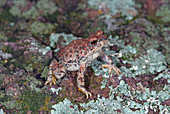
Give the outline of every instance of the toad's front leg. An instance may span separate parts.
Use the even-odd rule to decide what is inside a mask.
[[[85,65],[85,63],[82,63],[81,66],[80,70],[78,72],[77,82],[78,86],[78,90],[82,92],[86,95],[86,99],[90,98],[88,97],[90,96],[91,98],[92,94],[86,90],[84,86],[85,86],[84,77],[84,72],[86,68]]]
[[[55,86],[56,82],[56,79],[60,79],[64,76],[66,71],[65,70],[65,69],[61,63],[59,61],[58,63],[56,59],[55,59],[50,63],[49,68],[48,77],[46,83],[45,81],[45,85],[49,84],[50,86],[54,84]]]
[[[104,62],[109,63],[101,66],[104,68],[108,68],[109,73],[110,75],[112,70],[116,72],[118,76],[120,72],[121,74],[121,71],[116,67],[111,59],[108,55],[104,54],[104,52],[102,52],[101,56]]]

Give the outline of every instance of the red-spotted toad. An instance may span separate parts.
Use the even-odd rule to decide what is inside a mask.
[[[78,39],[71,42],[66,46],[59,51],[57,53],[57,59],[60,61],[58,61],[55,59],[54,58],[49,67],[49,75],[47,80],[45,84],[51,84],[49,85],[55,84],[56,80],[57,79],[61,79],[66,73],[66,71],[77,71],[78,78],[77,76],[77,78],[78,90],[84,93],[85,94],[87,99],[93,95],[85,89],[84,85],[84,72],[89,65],[90,65],[93,60],[100,56],[103,60],[103,61],[107,63],[107,64],[101,66],[107,68],[108,68],[110,74],[112,69],[114,71],[118,74],[122,72],[114,65],[112,60],[110,59],[108,55],[104,54],[102,47],[108,43],[108,37],[104,35],[102,31],[98,31],[93,35],[90,36],[90,37],[83,39]]]

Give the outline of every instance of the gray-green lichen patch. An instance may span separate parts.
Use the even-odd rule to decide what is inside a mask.
[[[158,11],[156,13],[156,17],[161,18],[161,20],[165,23],[170,23],[170,9],[169,5],[162,5]]]
[[[8,59],[12,57],[12,55],[8,53],[4,53],[1,49],[0,51],[0,57],[2,57],[4,59]]]
[[[93,8],[104,11],[104,12],[109,9],[110,10],[110,14],[105,14],[104,18],[105,16],[107,19],[107,17],[111,18],[111,15],[115,15],[119,13],[121,13],[122,16],[126,16],[125,17],[126,20],[130,20],[135,16],[137,15],[137,12],[135,8],[134,9],[135,2],[132,0],[128,1],[130,0],[121,0],[123,1],[115,0],[104,0],[106,1],[98,0],[88,0],[88,4]]]
[[[151,49],[149,50],[147,50],[147,55],[146,55],[139,57],[139,59],[134,60],[136,61],[125,61],[127,60],[123,61],[130,64],[133,66],[129,69],[134,72],[135,75],[139,75],[143,74],[150,73],[154,74],[156,72],[160,72],[166,69],[166,65],[165,56],[161,54],[161,52],[156,51],[158,50]]]
[[[170,69],[166,69],[165,71],[161,73],[156,77],[155,76],[154,80],[157,80],[161,78],[168,79],[167,83],[168,82],[170,85]]]
[[[0,33],[0,41],[7,41],[8,39],[8,38],[4,33]]]
[[[48,23],[43,23],[36,21],[30,25],[30,30],[32,34],[36,36],[49,33],[52,32],[52,31],[55,26],[55,25]]]
[[[137,113],[139,114],[148,113],[150,109],[154,111],[152,112],[156,112],[159,110],[163,113],[168,113],[169,107],[167,106],[163,106],[161,103],[164,101],[169,99],[168,94],[169,90],[167,89],[170,87],[165,86],[165,87],[162,91],[158,92],[154,91],[150,92],[151,91],[147,88],[145,88],[145,92],[141,93],[143,92],[136,90],[130,90],[131,87],[123,81],[121,81],[119,85],[115,88],[113,89],[111,85],[110,88],[110,94],[109,98],[100,97],[100,95],[98,95],[98,97],[95,101],[93,100],[87,103],[81,103],[80,106],[81,106],[83,110],[79,111],[77,108],[78,106],[73,104],[68,100],[66,99],[63,101],[55,105],[53,105],[54,110],[51,111],[51,113],[55,113],[59,112],[66,113],[67,111],[71,111],[73,113],[79,113],[77,114],[86,113],[84,114],[93,113],[118,113],[122,112],[127,113]],[[68,108],[69,106],[72,107],[67,109],[69,110],[61,110],[60,106],[61,107],[65,108],[66,104]],[[144,103],[140,103],[142,101],[148,101]],[[139,103],[137,103],[138,100]]]
[[[61,42],[61,44],[65,46],[69,44],[71,41],[76,40],[81,38],[79,37],[77,37],[72,34],[58,33],[52,33],[50,36],[50,45],[51,47],[55,47],[55,44],[57,44],[59,40],[60,41],[62,39],[66,42]]]
[[[17,16],[21,18],[32,19],[38,18],[40,16],[46,16],[50,14],[52,14],[58,9],[54,2],[52,1],[49,2],[48,0],[41,0],[36,3],[38,4],[33,4],[29,1],[23,0],[21,1],[14,1],[14,4],[9,11],[10,11],[10,12],[13,16]],[[29,8],[27,4],[30,4],[30,6]],[[24,10],[26,11],[23,11]]]
[[[59,102],[59,103],[52,106],[53,110],[51,110],[51,114],[61,113],[65,113],[76,114],[80,113],[78,109],[78,106],[71,103],[72,102],[67,99],[64,99],[63,102]]]

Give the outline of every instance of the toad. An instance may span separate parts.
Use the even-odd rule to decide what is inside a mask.
[[[45,83],[45,85],[49,84],[50,86],[53,84],[55,84],[57,79],[61,79],[66,73],[66,71],[77,71],[77,78],[78,90],[84,93],[85,94],[87,99],[92,96],[92,94],[86,90],[85,86],[84,88],[85,83],[84,78],[84,72],[89,65],[90,65],[93,60],[100,56],[105,63],[108,63],[101,66],[108,69],[110,75],[112,70],[115,71],[118,76],[121,72],[114,64],[110,57],[103,52],[102,47],[108,43],[108,37],[100,30],[94,34],[87,38],[82,39],[78,39],[71,42],[66,46],[58,51],[56,55],[58,60],[54,59],[52,61],[50,65],[49,66],[49,71],[47,80]]]

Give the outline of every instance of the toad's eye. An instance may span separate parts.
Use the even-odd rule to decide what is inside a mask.
[[[93,40],[89,42],[91,46],[96,46],[97,44],[97,39],[96,39],[94,40]]]

